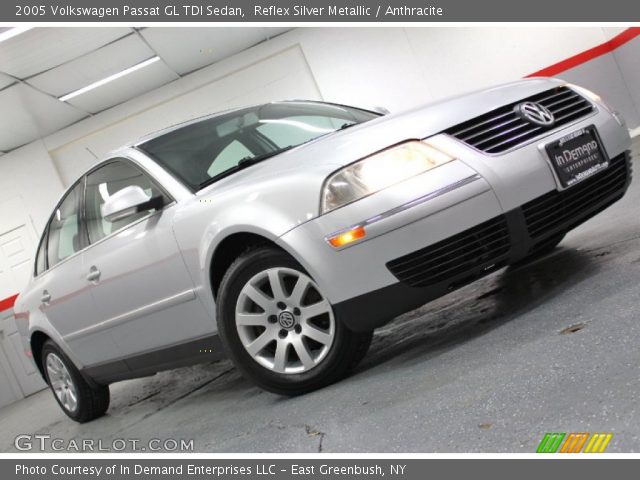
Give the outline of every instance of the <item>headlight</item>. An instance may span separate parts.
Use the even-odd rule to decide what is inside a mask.
[[[328,177],[323,188],[321,200],[321,215],[328,212],[432,169],[453,160],[452,157],[424,142],[415,140],[395,146],[372,155],[347,166]]]

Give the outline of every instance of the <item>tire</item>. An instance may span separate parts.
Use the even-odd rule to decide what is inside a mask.
[[[220,337],[227,354],[242,373],[265,390],[278,394],[291,396],[304,394],[328,385],[346,376],[365,355],[371,341],[372,332],[358,333],[351,331],[338,319],[334,317],[332,306],[301,265],[283,251],[269,247],[259,247],[247,251],[237,258],[224,275],[220,285],[217,306],[217,320]]]
[[[52,340],[47,340],[44,344],[42,350],[42,365],[45,377],[54,397],[66,415],[80,423],[84,423],[104,415],[109,406],[110,400],[109,387],[101,385],[91,386],[60,348]],[[72,395],[75,391],[75,404]],[[61,387],[56,392],[56,386]]]

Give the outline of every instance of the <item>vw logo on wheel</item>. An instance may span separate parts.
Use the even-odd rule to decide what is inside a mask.
[[[523,119],[535,125],[547,127],[553,125],[555,121],[553,113],[544,106],[538,103],[530,102],[524,102],[517,105],[515,108],[516,114]]]
[[[292,313],[287,311],[284,311],[279,314],[278,320],[282,328],[289,329],[293,327],[295,323],[295,319]]]

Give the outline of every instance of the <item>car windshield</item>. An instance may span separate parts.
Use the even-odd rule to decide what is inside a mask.
[[[283,102],[248,108],[220,115],[179,128],[140,144],[139,148],[147,153],[191,188],[197,190],[239,170],[325,135],[379,117],[376,113],[349,107],[329,104],[301,102]]]

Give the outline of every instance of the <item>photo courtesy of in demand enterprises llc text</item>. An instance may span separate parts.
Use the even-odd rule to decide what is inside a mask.
[[[631,478],[640,464],[640,187],[634,179],[640,160],[640,6],[623,0],[515,3],[504,0],[302,1],[284,0],[11,0],[0,4],[0,478],[11,480],[181,480],[262,478],[277,480],[418,480],[427,476],[538,480],[542,477]]]

